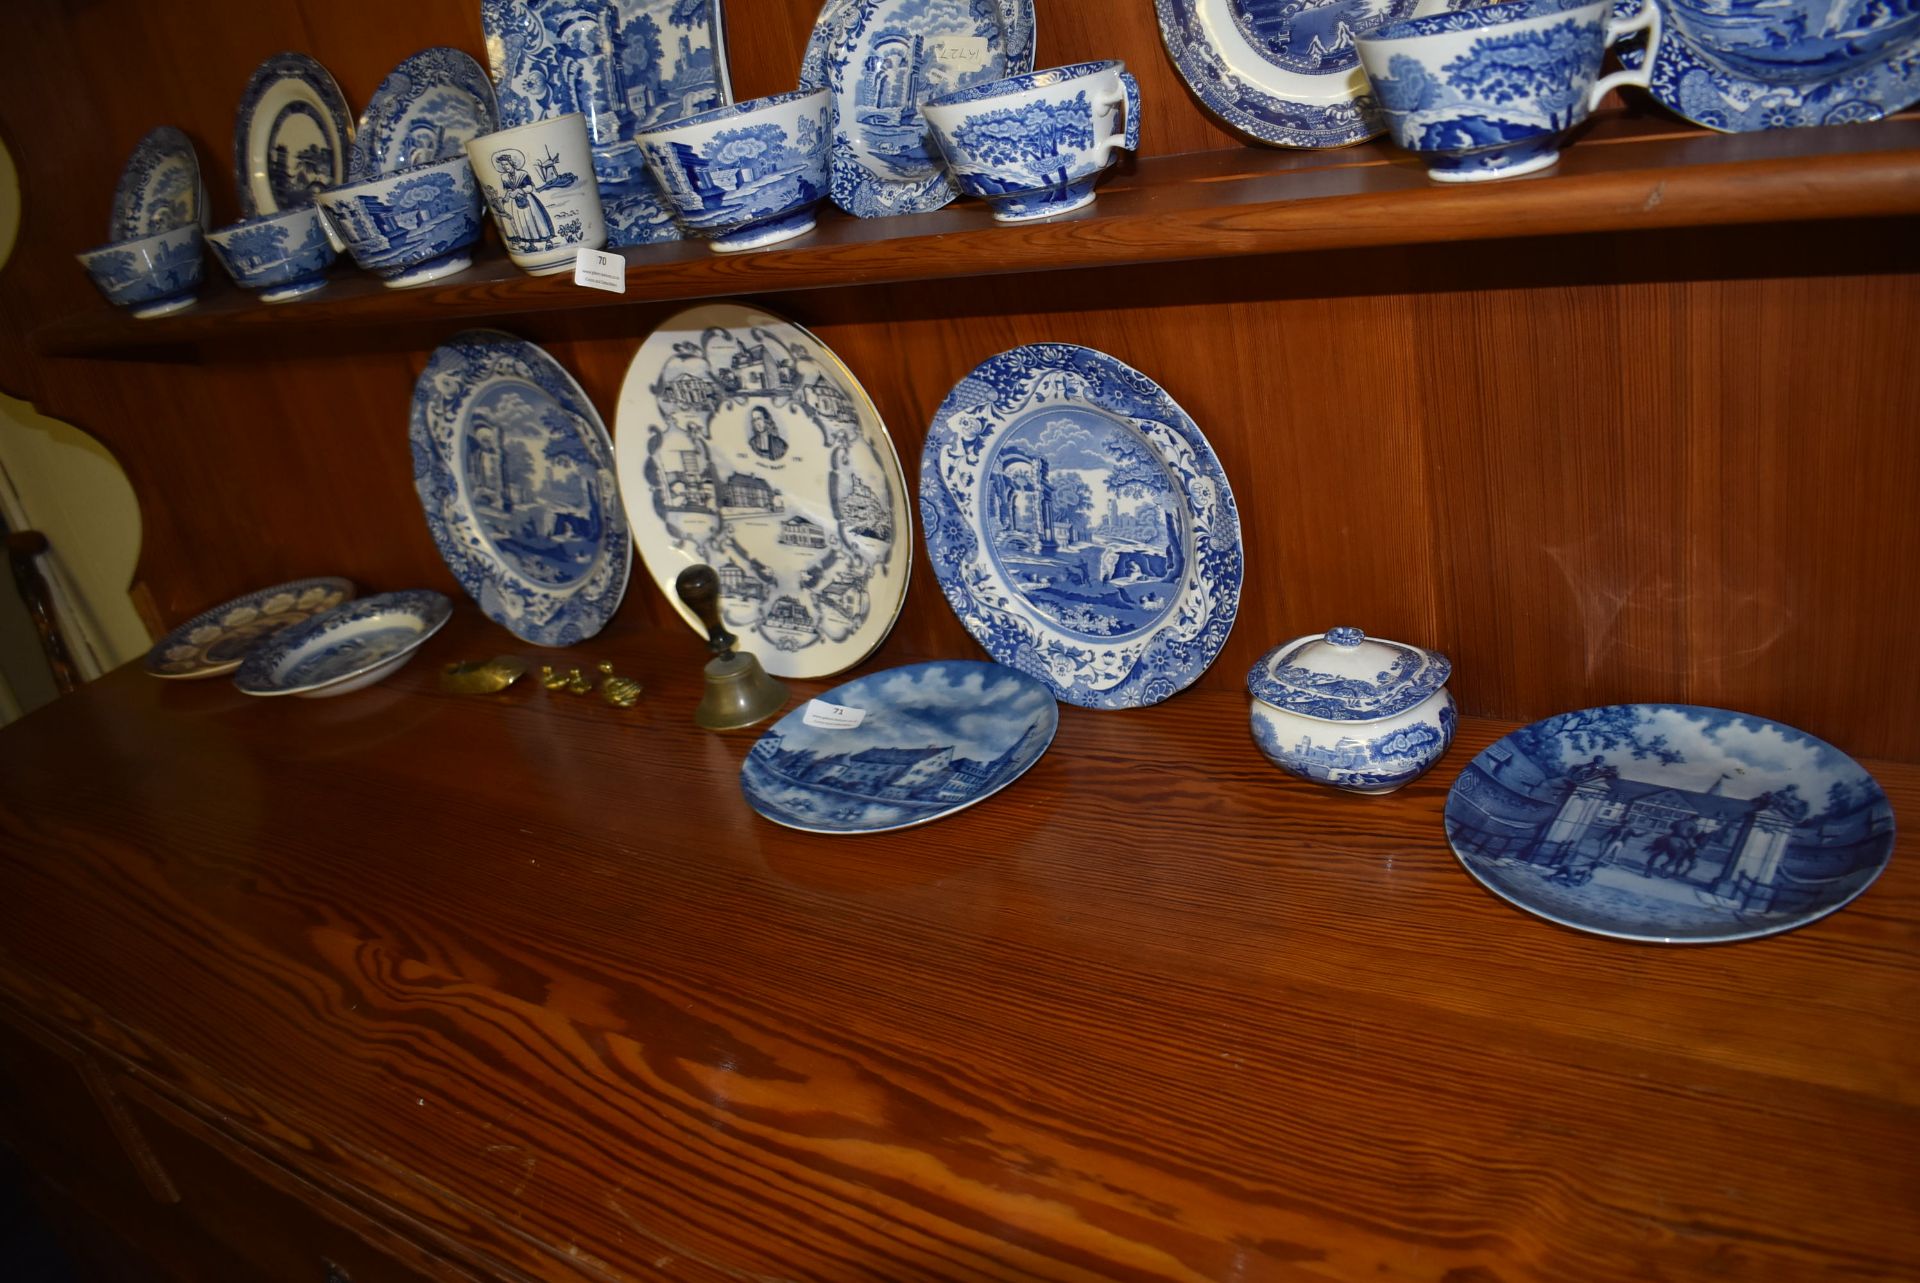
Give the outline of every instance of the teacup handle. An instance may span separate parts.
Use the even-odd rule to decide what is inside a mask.
[[[1097,104],[1104,109],[1124,104],[1126,122],[1123,136],[1109,140],[1099,163],[1103,167],[1113,162],[1116,150],[1123,148],[1130,151],[1137,151],[1140,140],[1140,92],[1135,78],[1123,68],[1117,73],[1123,90],[1120,94],[1103,97]]]
[[[1610,47],[1626,37],[1642,31],[1648,32],[1645,57],[1638,69],[1623,69],[1596,81],[1590,88],[1587,99],[1587,110],[1594,110],[1609,91],[1624,86],[1648,88],[1657,53],[1661,32],[1661,20],[1657,0],[1642,0],[1639,12],[1625,20],[1609,20],[1606,30],[1606,44]]]

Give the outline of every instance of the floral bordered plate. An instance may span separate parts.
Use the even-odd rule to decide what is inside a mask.
[[[1866,769],[1832,746],[1790,726],[1722,709],[1672,704],[1635,704],[1593,708],[1552,716],[1508,735],[1475,757],[1453,784],[1444,812],[1448,838],[1465,869],[1494,893],[1531,913],[1579,930],[1649,943],[1694,943],[1740,940],[1787,930],[1832,913],[1864,891],[1891,858],[1895,817],[1884,793]]]
[[[463,157],[468,140],[500,130],[499,111],[492,85],[476,62],[467,53],[439,45],[422,50],[403,60],[379,85],[359,119],[350,152],[349,179],[361,182],[427,164]]]
[[[523,640],[550,647],[574,644],[597,635],[620,603],[628,581],[632,550],[618,488],[611,442],[589,399],[563,367],[542,349],[498,330],[461,332],[435,350],[415,385],[410,427],[415,484],[434,543],[459,582],[487,616]]]
[[[713,304],[679,313],[654,330],[631,361],[615,418],[621,489],[642,560],[662,591],[696,632],[705,630],[673,590],[674,579],[690,564],[711,564],[720,576],[723,619],[774,676],[805,678],[826,677],[860,662],[884,641],[905,601],[911,567],[912,519],[905,479],[887,427],[853,373],[814,334],[776,315],[733,304]]]
[[[1058,729],[1058,706],[1043,683],[1004,666],[976,661],[940,660],[870,673],[838,687],[787,715],[758,740],[741,767],[742,790],[751,806],[764,817],[794,829],[832,834],[884,832],[923,824],[967,808],[1011,784],[1043,756]]]
[[[1173,399],[1146,375],[1097,350],[1060,343],[1016,348],[982,362],[952,390],[934,416],[922,455],[920,513],[934,570],[958,618],[996,660],[1042,679],[1061,700],[1098,709],[1158,704],[1196,680],[1222,648],[1237,614],[1244,561],[1237,509],[1223,469],[1204,435]]]
[[[452,604],[445,595],[427,590],[407,590],[369,596],[315,616],[272,637],[248,656],[233,680],[242,693],[259,696],[291,695],[312,698],[344,694],[375,684],[403,666],[416,650],[448,621]]]
[[[811,32],[803,57],[798,84],[800,88],[823,88],[828,86],[828,52],[838,27],[858,6],[860,0],[825,0]],[[1008,54],[1008,76],[1032,71],[1037,37],[1037,20],[1033,0],[996,0],[1004,24]]]
[[[233,157],[237,194],[244,219],[311,206],[318,191],[344,183],[354,132],[347,102],[327,69],[305,53],[282,52],[265,59],[254,71],[242,95],[233,132]]]
[[[722,0],[480,0],[488,61],[497,90],[502,126],[512,127],[577,111],[587,118],[610,246],[634,245],[676,239],[683,235],[648,175],[634,138],[645,128],[731,103]]]
[[[205,221],[207,208],[197,157],[190,139],[180,130],[171,126],[158,126],[140,139],[125,164],[115,188],[108,237],[113,242],[135,239]]]
[[[353,583],[343,578],[324,577],[292,581],[243,595],[197,615],[165,635],[148,653],[143,667],[153,676],[170,679],[195,679],[227,674],[238,668],[248,653],[267,637],[354,598]]]

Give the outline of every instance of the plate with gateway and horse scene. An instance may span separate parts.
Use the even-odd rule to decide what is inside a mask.
[[[1640,942],[1695,943],[1741,940],[1788,930],[1832,913],[1862,893],[1888,863],[1894,843],[1893,810],[1875,778],[1846,754],[1807,733],[1767,719],[1714,708],[1671,704],[1630,704],[1561,713],[1514,732],[1483,751],[1464,769],[1449,793],[1444,816],[1448,837],[1462,865],[1491,891],[1530,912],[1578,930]]]

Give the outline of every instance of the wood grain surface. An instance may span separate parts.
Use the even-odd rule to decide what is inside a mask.
[[[1577,934],[1517,912],[1473,883],[1445,847],[1439,816],[1450,778],[1504,726],[1470,719],[1449,758],[1415,786],[1384,799],[1356,799],[1283,778],[1258,757],[1238,697],[1200,690],[1133,714],[1064,709],[1057,744],[1027,776],[985,804],[919,830],[853,840],[794,833],[755,817],[740,798],[735,774],[754,732],[714,737],[691,727],[699,649],[690,634],[620,626],[567,662],[609,658],[649,688],[629,713],[525,683],[494,701],[437,692],[436,666],[515,647],[467,608],[389,683],[335,701],[249,700],[223,682],[159,683],[126,669],[0,734],[0,993],[95,1049],[147,1094],[189,1111],[475,1273],[536,1279],[1049,1280],[1532,1280],[1910,1278],[1920,1269],[1920,989],[1915,980],[1920,878],[1906,853],[1846,911],[1790,934],[1726,947],[1642,947]],[[1900,813],[1920,805],[1920,770],[1876,766]]]

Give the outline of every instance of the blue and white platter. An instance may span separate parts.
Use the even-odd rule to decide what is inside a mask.
[[[491,83],[476,62],[466,53],[447,47],[431,47],[407,57],[382,81],[359,118],[350,153],[349,180],[361,182],[440,161],[463,157],[467,141],[500,130],[499,110]]]
[[[816,25],[814,39],[822,47],[817,54],[811,44],[802,72],[803,87],[822,70],[833,101],[832,199],[842,208],[860,218],[929,212],[949,204],[957,194],[917,107],[921,100],[1032,69],[1034,19],[1030,0],[828,0]]]
[[[240,596],[193,617],[167,634],[148,653],[144,666],[149,675],[167,679],[197,679],[226,674],[238,668],[248,653],[270,636],[354,598],[353,583],[342,578],[313,578],[293,581]]]
[[[159,126],[141,138],[125,163],[114,192],[108,239],[112,242],[131,240],[196,224],[205,225],[207,207],[197,157],[191,142],[181,130],[171,126]]]
[[[1843,752],[1793,727],[1725,710],[1688,705],[1638,704],[1594,708],[1553,716],[1514,732],[1479,754],[1453,783],[1444,812],[1448,838],[1463,866],[1489,889],[1527,911],[1569,927],[1616,938],[1659,943],[1700,943],[1741,940],[1789,930],[1834,912],[1864,891],[1890,859],[1894,841],[1894,813],[1875,779]]]
[[[712,304],[680,312],[653,331],[632,360],[621,391],[616,423],[621,489],[642,560],[661,590],[697,632],[704,629],[673,591],[674,580],[688,565],[709,564],[720,574],[722,618],[770,673],[781,677],[818,678],[841,672],[868,657],[888,635],[905,601],[911,567],[912,521],[906,483],[890,434],[857,378],[816,336],[784,318],[735,304]]]
[[[621,602],[628,580],[632,551],[617,481],[611,441],[590,401],[568,373],[545,350],[500,331],[474,330],[460,333],[435,350],[415,386],[410,427],[415,484],[434,543],[459,582],[487,616],[527,642],[549,646],[573,645],[598,633]]]
[[[759,739],[742,765],[741,781],[746,800],[761,816],[795,829],[834,834],[886,832],[926,823],[965,809],[1011,784],[1043,755],[1058,729],[1058,706],[1043,684],[997,664],[943,659],[871,673],[836,688],[787,715]]]
[[[1039,678],[1062,700],[1096,709],[1157,704],[1195,681],[1219,653],[1238,613],[1243,563],[1240,525],[1230,485],[1213,450],[1191,418],[1151,378],[1104,353],[1070,344],[1039,344],[1014,349],[984,361],[948,394],[928,431],[920,473],[921,519],[933,568],[959,620],[996,660]]]
[[[1661,0],[1662,23],[1648,89],[1663,105],[1696,124],[1728,133],[1876,121],[1920,100],[1920,8],[1907,0],[1889,4],[1876,0]],[[1621,63],[1637,70],[1648,56],[1644,39],[1620,46]],[[1626,18],[1639,11],[1641,0],[1617,0],[1615,15]]]
[[[682,234],[649,177],[634,138],[646,128],[731,103],[722,0],[480,0],[488,61],[497,90],[502,126],[509,128],[577,111],[587,117],[602,205],[608,221],[610,246],[634,245],[681,238]]]
[[[347,102],[328,70],[306,53],[281,52],[266,59],[254,71],[242,95],[233,133],[233,157],[237,193],[243,218],[249,219],[312,205],[317,191],[345,183],[354,131]]]
[[[250,653],[233,679],[237,688],[248,695],[317,698],[345,694],[377,683],[403,666],[420,646],[444,625],[451,614],[451,602],[442,594],[426,590],[409,590],[372,595],[325,612],[280,632]]]

